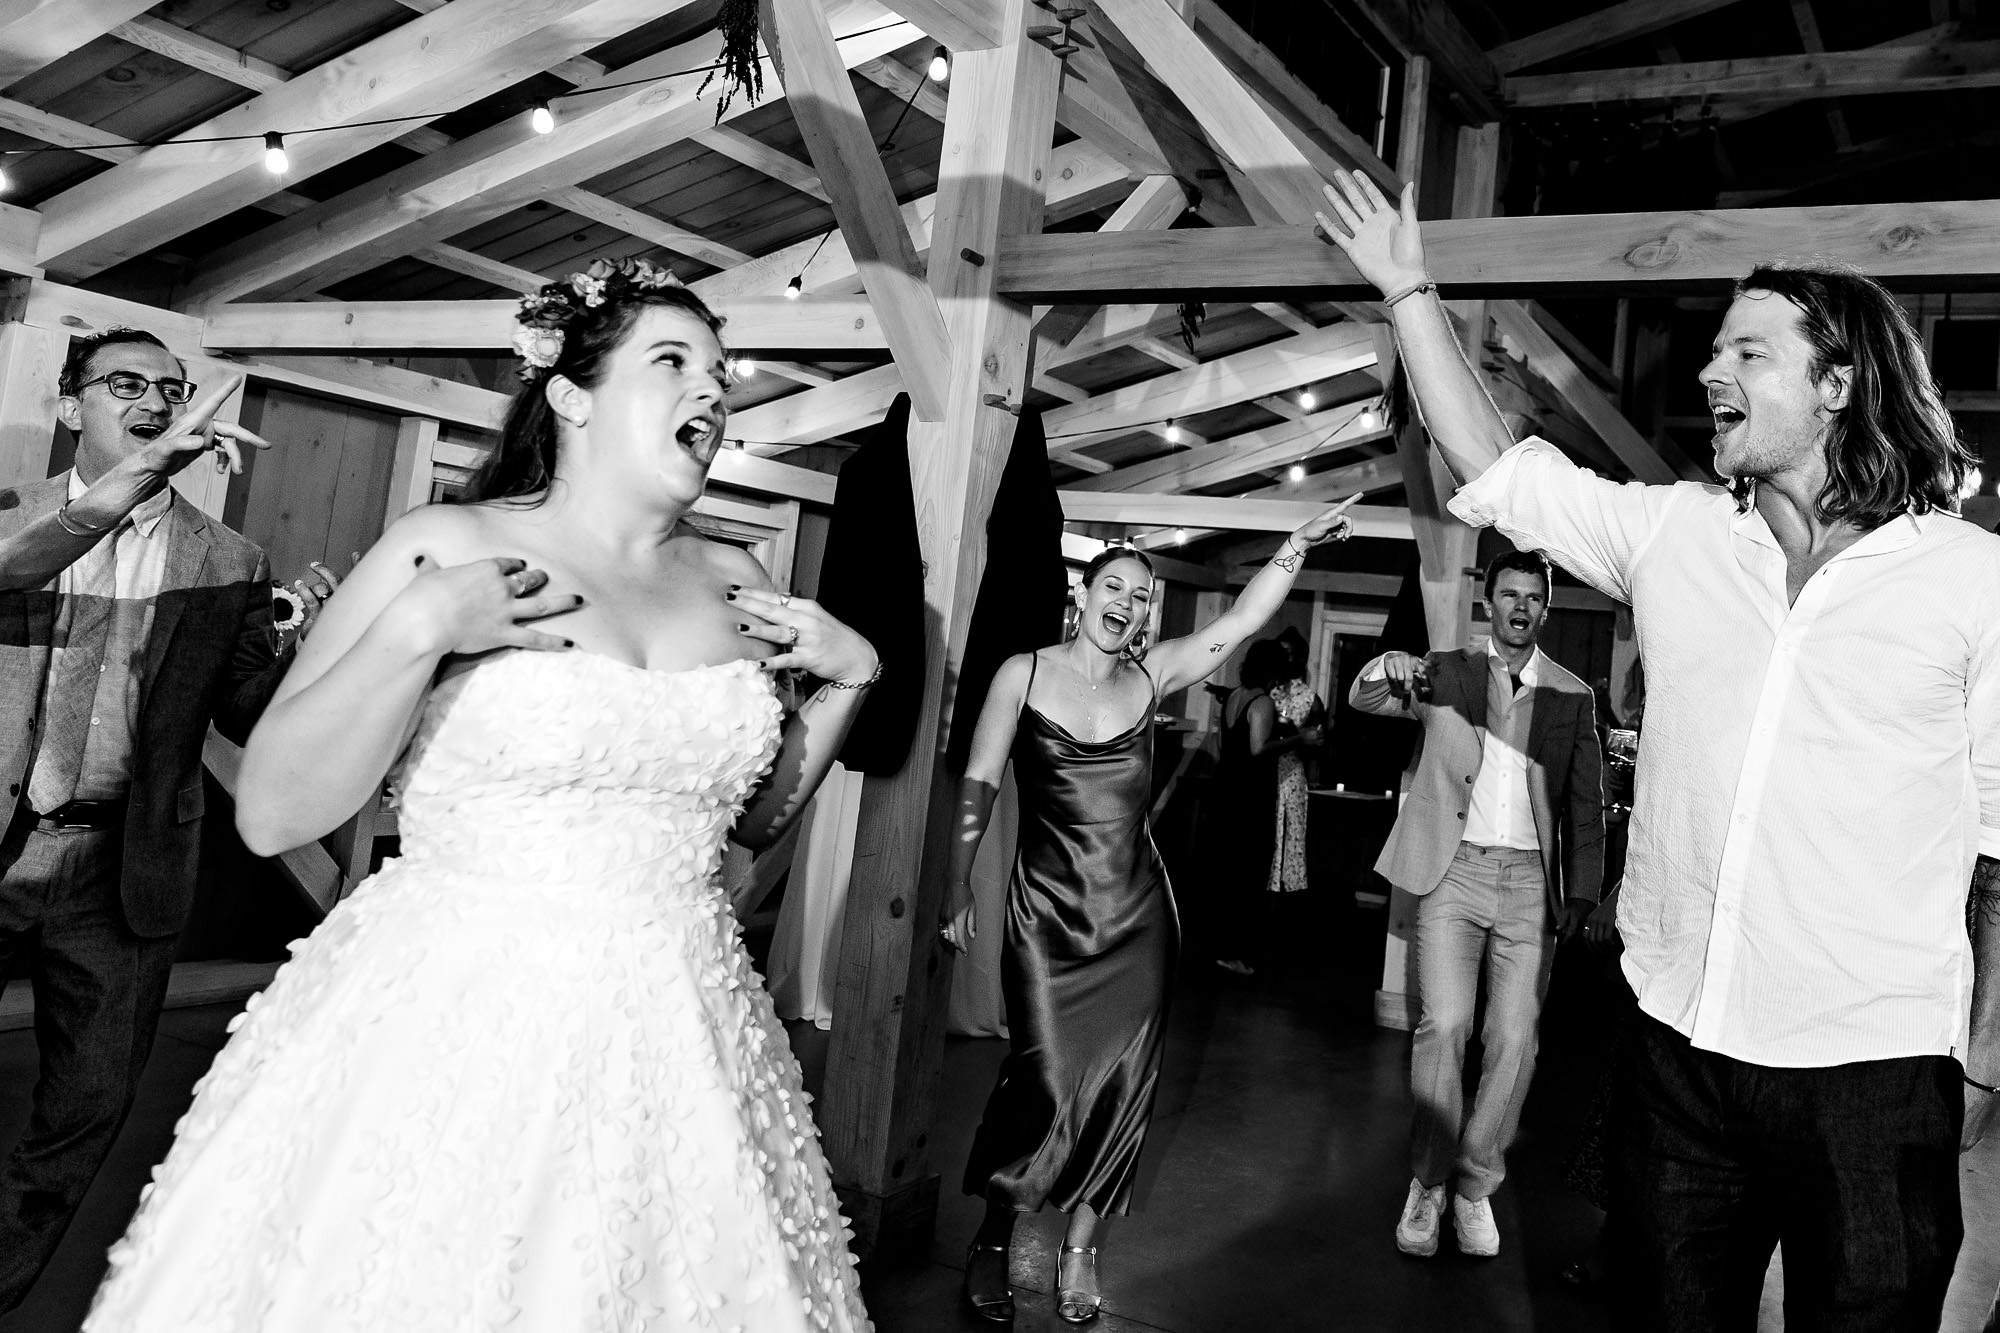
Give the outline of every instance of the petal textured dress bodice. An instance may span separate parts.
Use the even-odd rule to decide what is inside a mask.
[[[726,832],[777,749],[781,713],[766,678],[749,662],[658,674],[585,653],[510,653],[470,668],[433,689],[400,773],[402,854],[335,908],[248,1010],[207,1076],[132,1224],[85,1328],[91,1332],[441,1333],[506,1327],[556,1333],[686,1329],[781,1333],[866,1329],[844,1233],[795,1066],[716,878]]]

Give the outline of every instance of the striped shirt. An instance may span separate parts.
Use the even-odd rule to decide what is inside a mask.
[[[1807,1067],[1964,1050],[1973,964],[1963,914],[1975,854],[2000,854],[2000,539],[1948,514],[1904,515],[1870,532],[1819,568],[1788,607],[1785,555],[1761,515],[1716,486],[1615,484],[1574,466],[1543,441],[1526,440],[1452,499],[1452,512],[1546,554],[1598,590],[1632,605],[1649,688],[1618,926],[1625,942],[1624,968],[1643,1010],[1707,1049],[1762,1066]]]

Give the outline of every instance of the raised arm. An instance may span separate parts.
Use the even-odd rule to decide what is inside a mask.
[[[268,442],[241,427],[213,420],[216,412],[241,380],[233,377],[179,417],[162,435],[106,471],[80,496],[52,513],[25,525],[0,542],[0,593],[41,588],[89,551],[143,503],[170,484],[171,477],[212,447],[217,451],[217,465],[241,473],[241,448],[269,448]]]
[[[807,598],[781,596],[773,590],[762,567],[744,553],[743,583],[732,590],[733,604],[759,618],[745,633],[785,646],[784,653],[764,660],[769,669],[799,667],[827,681],[789,720],[771,773],[753,796],[731,831],[731,839],[750,848],[768,847],[801,813],[833,765],[877,673],[878,657],[869,642]]]
[[[963,955],[978,931],[972,894],[971,879],[976,853],[985,833],[1013,743],[1020,711],[1031,679],[1032,654],[1021,654],[1006,660],[996,672],[981,712],[958,793],[957,826],[951,848],[945,896],[938,916],[945,943]]]
[[[237,825],[247,847],[261,855],[274,855],[309,841],[340,825],[368,800],[410,737],[422,701],[445,658],[507,648],[562,649],[569,640],[531,628],[528,623],[577,607],[576,595],[537,595],[547,576],[517,559],[484,559],[446,566],[437,555],[456,556],[464,519],[451,511],[427,507],[399,520],[357,567],[326,609],[248,741],[238,790]]]
[[[1427,270],[1421,233],[1415,210],[1415,183],[1406,186],[1399,207],[1390,206],[1371,179],[1339,170],[1324,192],[1336,219],[1317,214],[1324,235],[1343,250],[1362,276],[1383,292],[1399,348],[1424,425],[1456,480],[1462,485],[1480,475],[1515,442],[1467,358]]]
[[[1269,562],[1252,579],[1228,610],[1189,636],[1160,643],[1151,650],[1146,659],[1164,697],[1212,675],[1243,642],[1260,631],[1282,605],[1304,564],[1306,550],[1329,540],[1344,540],[1353,530],[1345,512],[1358,495],[1323,512],[1285,538]]]

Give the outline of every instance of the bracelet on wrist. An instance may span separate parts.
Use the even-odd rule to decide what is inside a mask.
[[[870,687],[882,677],[885,664],[879,659],[872,673],[864,679],[853,682],[833,680],[827,682],[829,688],[844,690],[860,690]]]
[[[55,519],[59,527],[71,536],[82,538],[87,537],[100,537],[112,531],[118,525],[115,521],[100,527],[92,527],[78,523],[71,519],[68,512],[73,500],[64,502],[55,513]]]
[[[1963,1074],[1964,1082],[1969,1085],[1978,1089],[1987,1094],[1993,1094],[2000,1093],[2000,1087],[1984,1083],[1972,1078],[1969,1074]]]
[[[1421,282],[1400,289],[1393,293],[1386,294],[1383,300],[1384,307],[1392,307],[1409,297],[1428,291],[1434,293],[1438,290],[1436,283],[1426,276]]]

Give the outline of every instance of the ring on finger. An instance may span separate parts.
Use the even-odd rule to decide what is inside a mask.
[[[788,626],[788,631],[787,646],[794,646],[798,643],[800,635],[800,631],[797,625]]]
[[[789,595],[780,595],[779,602],[781,608],[788,608],[792,599]]]

